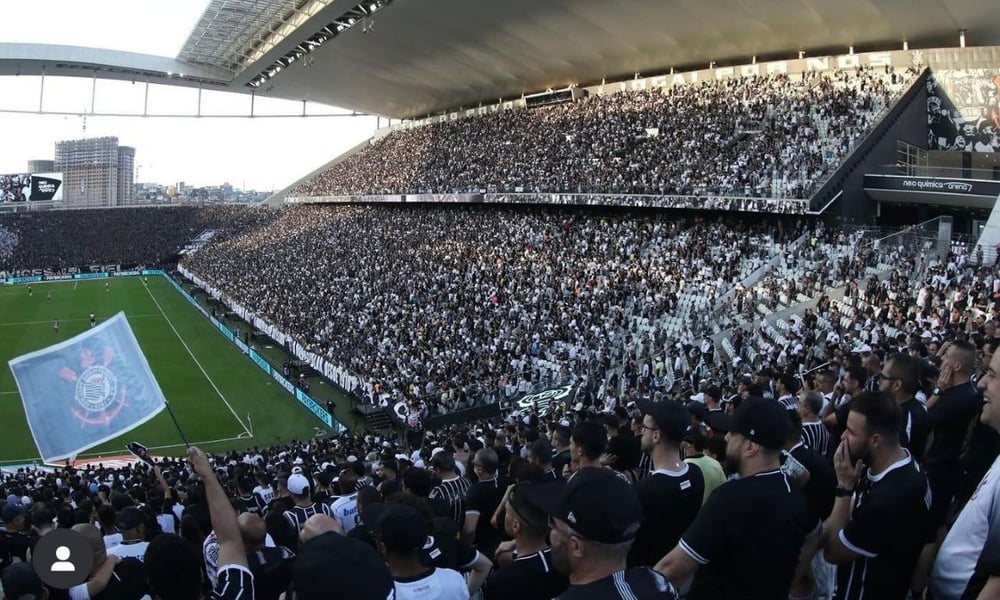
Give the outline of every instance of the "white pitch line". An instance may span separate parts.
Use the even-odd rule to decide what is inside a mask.
[[[159,310],[161,314],[173,331],[178,339],[182,344],[215,391],[222,400],[243,429],[245,434],[252,436],[252,434],[225,397],[205,370],[185,341],[181,336],[154,296],[147,285],[145,289]]]
[[[19,394],[19,392],[15,390],[16,391],[0,391],[0,395],[15,394]]]
[[[38,325],[46,324],[51,325],[54,320],[48,320],[44,321],[20,322],[0,322],[0,327],[9,326],[15,326]],[[160,314],[152,313],[148,314],[126,314],[126,317],[130,319],[137,318],[145,318],[160,317]],[[57,319],[62,323],[85,321],[89,321],[89,317],[85,318],[63,319]]]

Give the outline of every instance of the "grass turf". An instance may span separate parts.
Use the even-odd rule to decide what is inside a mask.
[[[89,329],[89,314],[93,311],[99,322],[123,310],[157,380],[189,440],[213,452],[312,437],[321,422],[231,344],[161,276],[149,276],[147,288],[139,277],[32,284],[30,296],[26,285],[0,287],[0,463],[26,463],[39,456],[26,421],[21,400],[7,362],[14,357],[52,345]],[[183,441],[165,410],[150,421],[116,439],[84,452],[81,457],[122,455],[129,440],[143,443],[156,455],[178,455],[184,453]],[[58,333],[53,328],[53,320],[59,319]],[[245,423],[252,431],[252,437],[246,434]]]

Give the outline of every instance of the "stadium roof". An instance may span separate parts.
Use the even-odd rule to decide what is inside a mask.
[[[898,48],[905,39],[912,48],[956,45],[960,28],[966,30],[969,45],[1000,45],[1000,14],[992,0],[535,0],[366,0],[358,5],[356,0],[211,0],[176,58],[37,44],[0,44],[0,74],[66,74],[118,78],[143,77],[153,82],[250,92],[269,97],[312,101],[395,118],[413,118],[553,88],[662,73],[670,69],[747,63],[753,55],[760,59],[789,58],[801,49],[812,55],[845,53],[849,45],[858,50]]]

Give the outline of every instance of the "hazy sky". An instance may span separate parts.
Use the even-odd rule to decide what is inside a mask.
[[[169,184],[184,181],[190,185],[212,185],[227,182],[239,187],[267,190],[281,188],[372,135],[376,125],[374,117],[302,118],[226,118],[86,117],[86,133],[82,116],[0,113],[0,173],[24,172],[28,159],[53,159],[55,141],[85,137],[117,136],[122,144],[136,147],[137,181]],[[0,23],[44,23],[45,27],[8,27],[0,37],[1,42],[40,43],[96,47],[163,56],[175,57],[207,4],[205,0],[0,0]],[[98,80],[92,106],[92,80],[88,78],[45,78],[44,111],[91,112],[142,114],[145,84]],[[0,77],[0,110],[39,110],[40,77]],[[196,114],[198,102],[197,89],[150,85],[149,114]],[[202,114],[249,114],[249,95],[206,92],[202,93]],[[303,108],[300,102],[256,99],[255,114],[299,114]],[[342,112],[334,108],[309,104],[308,113]]]

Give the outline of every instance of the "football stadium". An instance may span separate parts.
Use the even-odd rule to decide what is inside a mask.
[[[107,17],[119,32],[85,43],[70,34],[0,39],[0,112],[43,130],[52,119],[81,119],[83,139],[55,141],[55,157],[0,177],[0,517],[0,584],[4,598],[325,599],[947,599],[1000,597],[997,503],[1000,491],[1000,292],[1000,11],[984,0],[618,1],[202,0],[172,4],[145,0]],[[293,172],[266,194],[191,193],[180,180],[164,195],[139,180],[140,169],[163,172],[101,124],[119,122],[123,141],[142,123],[164,123],[149,152],[195,170],[253,155],[235,176],[260,178],[268,160]],[[168,51],[146,45],[176,23],[183,31]],[[72,23],[81,7],[55,4],[50,19]],[[158,34],[133,38],[126,11]],[[63,97],[71,88],[87,96],[83,113]]]

